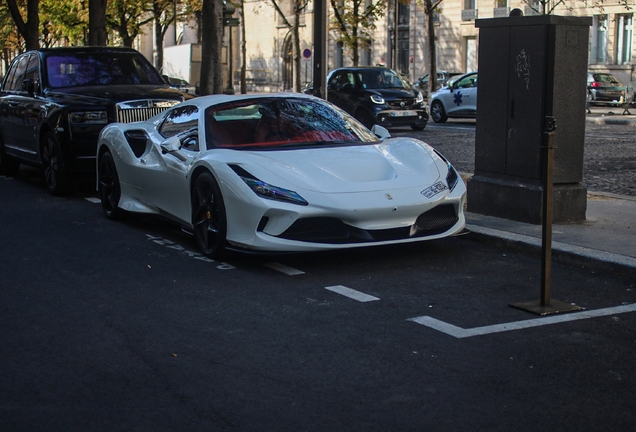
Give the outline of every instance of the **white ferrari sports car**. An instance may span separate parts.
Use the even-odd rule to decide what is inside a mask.
[[[314,251],[411,242],[444,237],[458,233],[466,226],[463,210],[466,198],[466,188],[458,173],[444,157],[427,144],[412,138],[391,138],[386,129],[376,126],[370,131],[349,115],[324,100],[301,94],[279,93],[262,95],[216,95],[195,98],[175,106],[144,122],[109,124],[100,134],[97,156],[97,184],[105,216],[115,219],[129,213],[148,213],[166,216],[193,234],[199,247],[207,256],[218,257],[228,250],[255,252]]]

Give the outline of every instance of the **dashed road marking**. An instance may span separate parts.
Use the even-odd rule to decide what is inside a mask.
[[[361,302],[366,302],[380,300],[379,298],[363,293],[341,285],[333,286],[326,287],[324,288],[331,291]]]
[[[429,316],[424,316],[408,319],[408,321],[412,321],[447,334],[456,338],[464,338],[501,332],[517,330],[534,327],[605,316],[618,314],[636,311],[636,304],[629,304],[620,306],[595,310],[590,310],[562,315],[558,315],[515,322],[465,329],[436,319]]]
[[[278,271],[291,276],[305,274],[305,272],[284,265],[276,262],[272,262],[268,263],[264,263],[263,265],[274,270]]]

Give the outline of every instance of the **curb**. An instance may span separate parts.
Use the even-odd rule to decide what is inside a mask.
[[[584,266],[597,271],[609,272],[636,279],[636,258],[588,248],[552,241],[552,261],[568,265]],[[543,239],[499,230],[471,224],[466,224],[467,234],[461,238],[474,241],[478,241],[517,252],[529,254],[535,256],[541,256]]]

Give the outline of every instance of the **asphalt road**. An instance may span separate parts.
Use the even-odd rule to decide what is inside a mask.
[[[608,125],[587,123],[584,147],[584,157],[583,184],[590,192],[600,192],[631,196],[636,196],[636,130],[635,126],[616,124]],[[408,128],[391,129],[390,133],[394,136],[412,136],[422,140],[435,147],[450,160],[459,171],[466,173],[474,173],[475,120],[463,119],[450,119],[446,124],[437,124],[430,121],[426,129],[420,132],[413,131]]]
[[[590,311],[605,311],[605,315],[561,322],[539,321],[540,325],[523,328],[538,317],[511,307],[509,303],[539,299],[540,259],[481,244],[469,235],[406,246],[350,250],[346,252],[255,257],[235,255],[224,262],[210,262],[197,253],[193,240],[174,226],[153,218],[133,218],[124,222],[107,221],[88,189],[66,198],[48,196],[37,173],[24,169],[18,178],[0,177],[0,431],[449,431],[453,430],[532,431],[629,430],[636,419],[634,360],[636,356],[636,313],[618,309],[636,304],[636,282],[578,267],[553,265],[552,298],[580,305]],[[466,335],[459,337],[424,324],[424,316]]]

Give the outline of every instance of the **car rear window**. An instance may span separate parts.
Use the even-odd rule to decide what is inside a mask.
[[[119,53],[106,52],[102,53],[76,53],[46,56],[46,74],[49,87],[58,88],[84,86],[120,85],[162,85],[166,83],[152,65],[139,54],[131,53]]]

